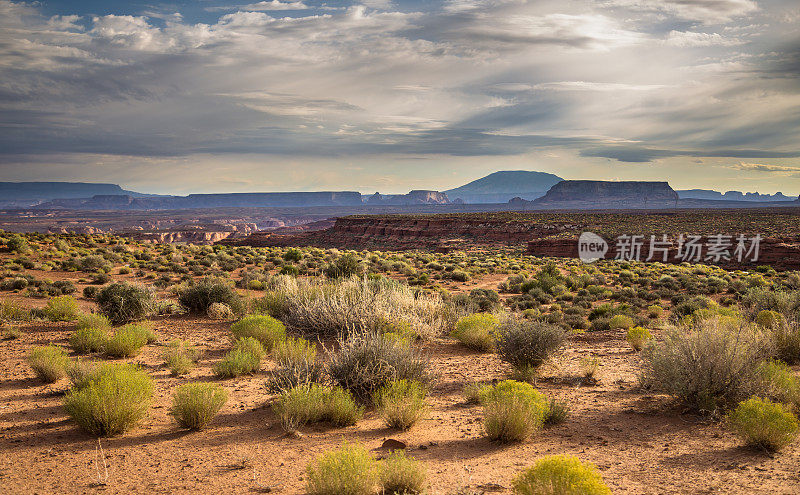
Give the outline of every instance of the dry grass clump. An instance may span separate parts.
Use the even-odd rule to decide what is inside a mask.
[[[69,346],[78,354],[86,354],[92,352],[100,352],[104,351],[107,342],[109,338],[106,328],[100,327],[91,327],[87,328],[80,328],[69,337]]]
[[[229,320],[235,317],[233,310],[226,303],[215,302],[210,305],[207,311],[207,316],[212,319],[217,320]]]
[[[524,380],[528,380],[535,376],[536,370],[560,348],[566,342],[566,332],[561,327],[543,322],[527,320],[515,317],[509,317],[499,328],[495,344],[496,351],[502,360],[507,362],[515,368],[516,375]]]
[[[484,427],[488,437],[493,440],[497,440],[504,443],[523,441],[542,428],[548,415],[549,409],[549,401],[530,384],[511,380],[506,380],[496,384],[484,387],[479,393],[479,399],[484,408]]]
[[[356,404],[349,392],[339,387],[328,387],[314,383],[298,386],[283,393],[278,401],[274,406],[274,410],[279,419],[282,428],[288,432],[292,432],[309,423],[328,422],[336,426],[347,426],[355,424],[363,415],[364,408]]]
[[[53,321],[73,321],[77,319],[80,312],[77,301],[73,297],[64,295],[65,296],[59,296],[49,299],[44,309],[44,313],[48,320]]]
[[[67,413],[82,428],[93,435],[104,436],[117,435],[130,429],[144,417],[152,399],[153,383],[150,377],[143,371],[131,364],[108,364],[100,367],[88,377],[83,380],[79,388],[74,388],[67,393],[64,404]]]
[[[408,429],[427,415],[428,407],[426,402],[427,388],[419,382],[402,379],[390,382],[375,393],[374,402],[378,411],[388,427],[404,430]]]
[[[61,348],[54,345],[38,347],[31,350],[27,357],[27,361],[29,365],[40,380],[46,383],[53,383],[65,376],[69,360],[67,353]]]
[[[776,451],[780,450],[792,442],[796,437],[800,426],[796,417],[784,405],[757,398],[752,398],[742,402],[727,415],[728,426],[749,445],[770,451]]]
[[[604,482],[602,476],[596,466],[590,463],[583,463],[576,457],[561,455],[545,456],[514,479],[512,486],[513,493],[520,495],[610,495],[611,491]]]
[[[344,444],[340,449],[328,452],[319,457],[307,467],[307,492],[311,495],[373,495],[377,483],[378,471],[376,462],[363,445]]]
[[[403,340],[388,338],[384,335],[370,332],[358,332],[346,337],[340,337],[338,341],[339,350],[332,354],[326,370],[334,382],[353,393],[355,397],[364,402],[368,401],[376,391],[390,382],[405,379],[427,385],[432,379],[427,370],[428,359]]]
[[[182,428],[193,430],[199,430],[204,428],[222,408],[228,399],[227,393],[219,384],[199,382],[184,384],[177,388],[173,396],[173,403],[170,414]]]
[[[181,340],[175,340],[169,344],[162,354],[162,357],[172,376],[180,376],[186,374],[194,368],[200,357],[200,351],[188,342]]]
[[[317,360],[317,350],[314,344],[302,338],[289,338],[278,343],[273,350],[273,356],[278,366],[271,374],[268,386],[272,391],[283,392],[303,384],[317,383],[323,381],[324,369],[323,364]]]
[[[424,465],[412,457],[407,456],[404,451],[398,450],[393,452],[384,460],[380,463],[379,470],[379,481],[382,490],[381,493],[396,495],[406,495],[419,494],[424,492],[427,474]]]
[[[252,337],[258,340],[266,352],[270,352],[277,343],[286,339],[286,328],[281,322],[269,316],[263,315],[248,316],[234,323],[231,327],[231,331],[234,339],[238,339],[248,337]]]
[[[93,329],[107,329],[112,327],[110,320],[105,316],[101,314],[91,313],[84,313],[78,317],[76,325],[76,330]]]
[[[482,351],[491,351],[494,345],[494,335],[499,325],[497,317],[488,313],[476,313],[460,318],[456,324],[455,330],[451,334],[451,336],[470,348]]]
[[[225,356],[211,368],[215,375],[221,378],[231,378],[246,374],[251,374],[257,371],[260,367],[261,361],[265,354],[260,342],[254,338],[250,337],[246,337],[238,340],[234,345],[234,348],[225,355]]]
[[[119,358],[133,357],[139,354],[141,350],[147,343],[155,340],[154,334],[147,326],[135,324],[129,324],[117,329],[112,337],[105,342],[105,351],[108,356]]]
[[[416,334],[422,337],[440,335],[451,325],[451,314],[438,294],[415,293],[409,286],[385,278],[367,279],[354,277],[334,280],[295,280],[282,283],[280,290],[286,303],[282,317],[287,326],[302,333],[308,334],[335,335],[346,334],[356,330],[370,329],[377,330],[384,321],[407,321]]]
[[[635,326],[628,329],[626,336],[627,341],[636,352],[641,351],[647,342],[653,338],[649,330],[640,326]]]
[[[700,320],[696,325],[673,327],[666,332],[663,341],[647,347],[644,354],[645,370],[642,376],[643,384],[672,395],[693,410],[708,413],[727,409],[758,392],[761,386],[758,369],[759,363],[769,354],[763,334],[753,327],[740,321],[724,318]]]

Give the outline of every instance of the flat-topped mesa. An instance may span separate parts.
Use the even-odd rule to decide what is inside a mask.
[[[627,208],[669,208],[677,206],[678,194],[666,182],[620,181],[567,180],[555,184],[544,196],[533,201],[534,206],[546,208],[567,208],[604,209]]]
[[[408,193],[400,195],[382,195],[377,192],[366,200],[366,204],[371,205],[398,205],[449,204],[450,202],[446,193],[433,190],[413,190]]]

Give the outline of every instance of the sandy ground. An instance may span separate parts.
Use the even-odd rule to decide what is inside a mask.
[[[186,339],[204,349],[204,358],[188,377],[172,378],[160,362],[161,345],[149,345],[133,361],[142,364],[156,381],[156,393],[147,419],[123,436],[101,440],[109,472],[107,485],[98,486],[95,462],[97,440],[79,430],[65,415],[62,405],[67,379],[50,386],[39,383],[23,360],[30,347],[53,342],[65,346],[72,324],[40,323],[21,325],[21,339],[0,342],[0,493],[250,493],[255,492],[304,493],[305,466],[318,455],[347,441],[362,442],[380,456],[383,439],[394,438],[409,444],[409,453],[427,464],[431,494],[447,494],[468,487],[479,493],[510,493],[510,480],[521,470],[546,454],[571,454],[596,464],[614,493],[800,493],[800,441],[774,457],[746,448],[720,425],[674,408],[668,398],[637,389],[638,356],[629,349],[620,332],[596,332],[574,337],[556,363],[546,369],[536,386],[547,395],[569,403],[571,411],[566,423],[546,429],[522,444],[500,445],[483,437],[481,406],[465,404],[460,391],[470,382],[504,377],[510,370],[493,355],[470,352],[449,339],[438,339],[424,345],[439,376],[431,395],[432,410],[428,418],[405,433],[386,429],[372,411],[354,427],[340,428],[317,426],[304,429],[302,439],[285,436],[269,407],[274,398],[263,387],[271,362],[258,375],[219,381],[229,392],[229,402],[205,431],[189,433],[179,430],[168,415],[172,388],[191,380],[215,380],[210,367],[228,348],[227,323],[189,316],[153,320],[162,344],[176,338]],[[579,360],[590,355],[602,359],[598,385],[582,384]]]

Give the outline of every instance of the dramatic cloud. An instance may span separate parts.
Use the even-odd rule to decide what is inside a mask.
[[[714,183],[714,175],[750,172],[767,187],[774,187],[766,171],[800,167],[800,48],[796,32],[797,6],[793,0],[755,2],[748,0],[448,0],[438,3],[373,0],[350,4],[281,0],[241,3],[221,1],[192,9],[170,4],[168,10],[125,2],[109,2],[111,14],[101,15],[67,2],[58,10],[44,3],[0,2],[0,176],[16,179],[47,176],[47,168],[113,180],[121,172],[110,163],[165,165],[158,175],[159,185],[195,180],[197,190],[209,187],[203,175],[170,168],[178,161],[200,157],[209,168],[214,161],[235,176],[231,163],[248,163],[247,173],[271,176],[271,168],[253,169],[255,163],[293,163],[293,173],[314,175],[287,188],[308,188],[324,177],[331,185],[356,176],[402,189],[414,181],[394,164],[423,163],[455,185],[475,175],[448,176],[463,164],[479,163],[488,172],[506,162],[556,172],[570,162],[575,175],[616,176],[621,166],[629,178],[676,172],[675,160],[718,159],[710,169],[695,163],[699,179]],[[110,177],[97,173],[105,166],[116,171]],[[370,166],[397,175],[387,179]],[[746,166],[755,159],[761,168]]]

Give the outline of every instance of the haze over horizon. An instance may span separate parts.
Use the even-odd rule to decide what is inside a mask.
[[[402,194],[412,189],[452,189],[499,170],[547,171],[567,179],[668,181],[673,188],[800,193],[800,7],[795,0],[581,0],[567,1],[482,0],[333,2],[277,0],[250,3],[210,0],[161,3],[133,1],[64,0],[23,3],[0,1],[0,180],[112,182],[135,191],[170,194],[213,192],[345,190]]]

